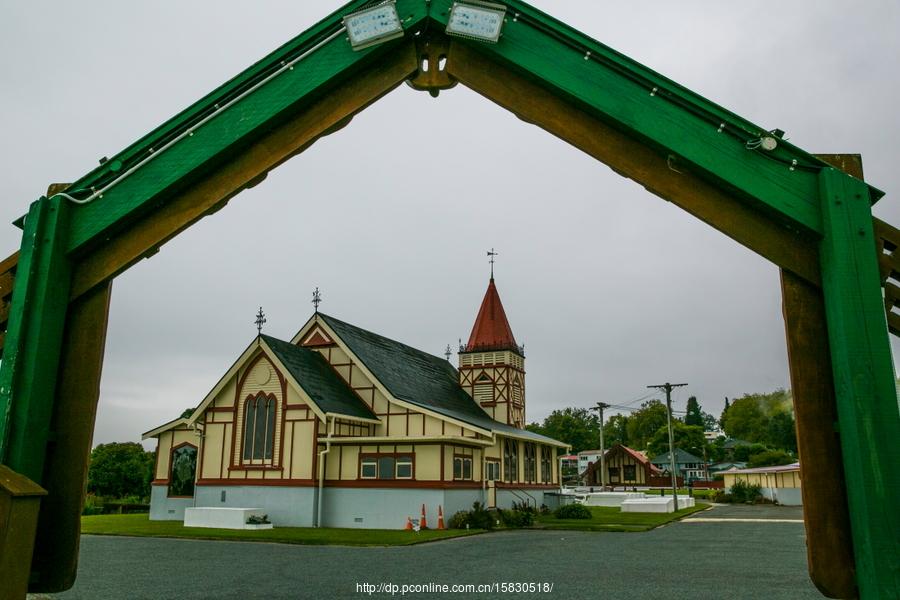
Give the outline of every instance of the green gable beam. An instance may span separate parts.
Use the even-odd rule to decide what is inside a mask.
[[[827,165],[781,139],[773,152],[748,149],[747,144],[765,134],[766,130],[745,120],[566,26],[521,2],[508,2],[507,20],[499,43],[493,44],[464,40],[460,41],[492,59],[501,61],[590,112],[669,157],[672,169],[692,171],[729,190],[788,226],[817,233],[822,231],[818,202],[818,172]],[[452,0],[435,0],[431,16],[445,26]],[[882,194],[873,189],[873,199]]]
[[[332,87],[378,61],[379,56],[405,41],[399,40],[354,52],[342,31],[341,17],[368,3],[359,1],[351,3],[206,97],[72,185],[66,193],[80,200],[116,180],[115,186],[89,203],[77,206],[72,215],[68,252],[81,252],[100,242],[153,209],[167,198],[206,177],[220,165],[226,163],[265,131],[277,128],[282,120],[305,105],[325,96]],[[426,15],[426,4],[418,0],[400,0],[397,4],[405,29],[414,28]],[[301,55],[303,59],[229,106],[235,98]],[[146,160],[175,138],[188,134],[161,153]],[[198,121],[214,115],[198,127]]]

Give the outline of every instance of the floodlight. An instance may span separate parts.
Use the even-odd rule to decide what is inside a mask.
[[[404,32],[395,4],[394,0],[389,1],[344,17],[342,22],[346,28],[352,48],[358,50],[380,43],[403,36]]]
[[[498,42],[505,17],[506,6],[485,2],[479,2],[475,0],[470,0],[466,2],[455,2],[451,9],[445,33],[467,38],[490,42]]]

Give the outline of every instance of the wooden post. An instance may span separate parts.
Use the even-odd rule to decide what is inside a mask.
[[[789,271],[781,270],[783,308],[799,454],[802,472],[802,497],[807,538],[807,550],[810,578],[822,593],[831,598],[855,598],[857,594],[852,543],[839,436],[836,430],[837,417],[824,302],[822,291]]]
[[[819,175],[824,236],[820,244],[821,271],[840,437],[859,591],[861,598],[896,598],[900,585],[900,536],[900,514],[897,510],[897,500],[900,496],[900,454],[897,450],[897,441],[900,437],[900,413],[879,275],[868,187],[861,181],[833,168],[822,169]]]
[[[64,336],[55,404],[50,429],[53,434],[48,445],[43,482],[49,493],[41,508],[35,544],[30,590],[38,592],[58,592],[68,589],[74,584],[78,561],[81,516],[99,393],[101,371],[104,354],[111,286],[111,281],[97,287],[70,304]]]
[[[45,495],[46,491],[28,478],[13,471],[5,465],[0,464],[0,600],[21,600],[26,597],[35,532],[41,496]]]

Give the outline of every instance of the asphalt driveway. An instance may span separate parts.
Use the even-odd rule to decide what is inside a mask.
[[[809,580],[806,564],[804,532],[799,509],[775,507],[717,507],[696,516],[717,520],[681,522],[643,533],[599,533],[532,531],[509,531],[408,547],[378,548],[317,547],[254,543],[84,536],[77,584],[72,590],[52,597],[68,600],[194,598],[350,598],[402,596],[400,586],[446,584],[490,585],[489,591],[469,593],[407,592],[405,597],[486,598],[521,596],[550,596],[565,599],[758,599],[787,599],[822,598]],[[539,593],[503,593],[501,583],[539,584]]]

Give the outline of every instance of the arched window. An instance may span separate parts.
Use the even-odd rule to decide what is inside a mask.
[[[273,455],[275,424],[276,400],[274,396],[267,396],[261,392],[255,397],[248,398],[245,402],[244,410],[243,457],[244,461],[261,460],[271,460]]]
[[[171,454],[170,475],[170,480],[168,488],[168,496],[173,497],[192,497],[194,494],[194,483],[196,471],[197,455],[197,448],[190,444],[185,443],[173,449]]]
[[[518,478],[517,472],[518,452],[518,443],[516,440],[506,439],[504,442],[504,480],[508,482],[515,482]]]
[[[551,483],[552,479],[552,452],[550,447],[541,445],[541,479],[542,483]]]
[[[524,474],[526,482],[536,482],[536,448],[534,443],[525,443],[525,451]]]

